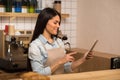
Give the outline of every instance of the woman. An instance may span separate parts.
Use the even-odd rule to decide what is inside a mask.
[[[73,61],[75,60],[73,56],[71,56],[75,54],[78,52],[72,52],[68,54],[66,54],[66,52],[64,48],[64,45],[61,39],[57,37],[57,36],[61,21],[61,17],[60,13],[59,13],[55,10],[51,8],[46,8],[42,10],[38,16],[38,17],[35,28],[32,39],[30,44],[28,56],[30,60],[31,66],[33,71],[44,75],[59,74],[67,72],[73,72],[74,68],[75,69],[81,64],[88,59],[92,57],[92,55],[90,52],[88,55],[84,55],[81,59],[76,60],[78,61]]]

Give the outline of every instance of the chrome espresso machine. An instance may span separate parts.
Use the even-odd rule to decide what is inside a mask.
[[[8,71],[13,71],[22,70],[26,70],[27,68],[27,52],[29,43],[31,39],[32,34],[31,36],[31,34],[23,35],[17,35],[13,36],[5,35],[3,30],[0,30],[0,38],[1,36],[0,41],[0,69],[2,69]]]

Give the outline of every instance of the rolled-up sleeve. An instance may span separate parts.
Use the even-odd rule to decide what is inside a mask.
[[[37,61],[35,61],[31,60],[31,63],[33,71],[44,75],[51,75],[51,70],[49,66],[47,67],[45,67],[42,65]],[[37,66],[37,67],[36,68],[36,66]]]
[[[31,66],[33,71],[44,75],[51,75],[51,71],[50,66],[46,66],[46,67],[43,65],[45,61],[46,58],[45,55],[44,55],[40,52],[42,51],[39,44],[39,47],[37,43],[31,43],[29,47],[29,51],[28,56],[30,60]]]
[[[64,64],[64,69],[66,73],[73,72],[71,68],[71,64],[73,63],[70,62],[68,62]]]

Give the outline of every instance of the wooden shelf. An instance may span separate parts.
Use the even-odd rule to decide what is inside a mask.
[[[33,17],[37,18],[38,14],[39,13],[20,13],[8,12],[0,12],[0,16],[3,17]],[[62,19],[68,18],[69,16],[69,14],[62,14]]]
[[[68,18],[69,16],[69,14],[63,14],[61,15],[62,19]]]
[[[13,13],[9,12],[0,12],[0,16],[5,17],[37,17],[39,15],[36,13],[15,13],[11,12]]]

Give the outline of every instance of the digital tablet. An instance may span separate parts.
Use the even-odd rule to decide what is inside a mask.
[[[95,41],[92,45],[88,52],[88,53],[93,51],[94,48],[98,41],[99,40],[95,40]]]

